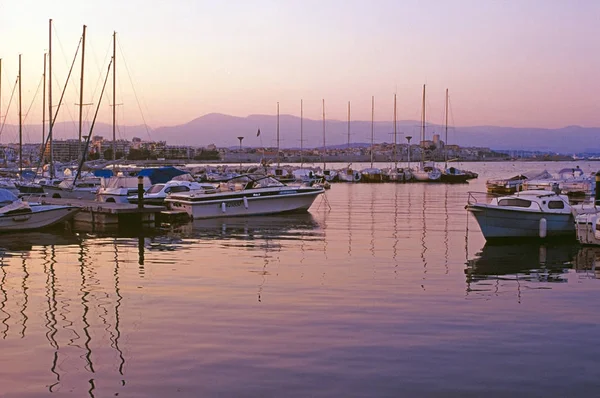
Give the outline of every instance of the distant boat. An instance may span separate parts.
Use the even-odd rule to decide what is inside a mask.
[[[421,160],[420,164],[416,169],[412,171],[413,176],[415,181],[424,182],[435,182],[440,181],[442,174],[440,170],[436,167],[434,162],[425,162],[424,156],[424,152],[425,130],[426,119],[425,98],[425,85],[423,85],[422,108],[421,142]]]
[[[452,183],[463,183],[467,182],[471,177],[472,179],[472,174],[463,171],[455,167],[448,167],[448,153],[447,149],[448,139],[448,114],[449,108],[448,106],[449,102],[448,89],[446,89],[445,104],[445,136],[444,149],[445,167],[442,173],[441,178],[441,182]]]

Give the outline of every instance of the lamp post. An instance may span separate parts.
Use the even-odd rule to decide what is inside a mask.
[[[239,136],[236,138],[238,138],[240,145],[239,150],[240,148],[239,154],[240,152],[240,173],[242,170],[242,154],[241,156],[242,150],[242,142],[244,138],[243,136]]]
[[[405,138],[407,139],[408,143],[408,166],[410,169],[410,141],[412,138],[412,136],[406,136]]]

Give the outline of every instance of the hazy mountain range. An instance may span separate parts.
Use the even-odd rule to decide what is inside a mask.
[[[131,139],[136,136],[146,140],[165,140],[170,144],[201,146],[212,144],[222,147],[234,147],[239,145],[238,136],[244,136],[243,146],[257,147],[261,146],[276,147],[276,133],[277,117],[273,115],[253,115],[241,117],[212,113],[203,116],[181,125],[160,127],[153,129],[143,125],[118,127],[117,138]],[[600,127],[590,127],[570,126],[557,129],[500,127],[494,126],[471,126],[467,127],[450,127],[448,133],[448,143],[463,146],[487,147],[497,150],[551,151],[565,153],[600,153]],[[280,115],[280,148],[300,147],[300,118],[292,115]],[[303,123],[304,148],[323,147],[323,127],[322,120],[313,120],[304,118]],[[346,121],[336,120],[326,120],[326,145],[338,145],[348,143],[348,125]],[[397,123],[398,143],[406,143],[405,136],[412,136],[411,143],[417,143],[420,136],[420,121],[402,120]],[[354,143],[371,142],[371,122],[354,120],[350,126],[350,140]],[[393,142],[393,122],[374,122],[374,139],[376,143]],[[77,138],[77,125],[72,122],[63,122],[54,127],[56,139]],[[39,142],[41,138],[41,125],[28,125],[24,128],[25,142]],[[6,125],[1,138],[2,143],[17,141],[17,127]],[[97,122],[93,134],[103,136],[109,139],[112,135],[112,125]],[[426,130],[426,139],[432,139],[433,133],[439,133],[444,141],[444,127],[429,123]],[[261,133],[257,138],[258,128]]]

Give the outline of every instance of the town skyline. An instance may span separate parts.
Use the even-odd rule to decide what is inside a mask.
[[[154,127],[183,124],[203,114],[219,113],[243,117],[255,114],[274,114],[279,101],[281,114],[299,115],[302,98],[305,118],[320,119],[322,98],[326,101],[326,118],[345,121],[348,101],[352,103],[352,119],[370,120],[371,96],[375,96],[375,121],[392,120],[394,92],[398,97],[398,120],[420,120],[422,84],[427,84],[427,121],[439,124],[443,121],[445,88],[450,89],[452,125],[461,126],[497,126],[555,128],[573,125],[600,126],[600,116],[595,101],[600,55],[588,50],[600,44],[594,17],[600,12],[600,4],[584,0],[575,6],[559,1],[530,1],[525,3],[416,1],[398,2],[382,0],[373,4],[362,1],[294,2],[279,3],[265,0],[249,4],[178,1],[150,6],[140,1],[122,2],[107,0],[100,5],[66,0],[51,3],[35,0],[17,2],[0,1],[0,34],[13,39],[0,43],[0,57],[3,63],[0,111],[10,125],[17,120],[15,103],[6,111],[16,76],[18,53],[23,57],[23,103],[28,121],[41,119],[42,108],[39,87],[43,66],[43,54],[48,48],[48,19],[54,19],[54,100],[56,104],[84,24],[87,28],[85,103],[98,104],[98,81],[102,79],[110,56],[113,30],[117,32],[117,108],[120,125],[147,124]],[[57,121],[71,121],[77,113],[79,74],[78,59]],[[106,122],[111,118],[110,99],[105,96],[98,120]],[[95,107],[87,105],[84,112],[88,123]]]

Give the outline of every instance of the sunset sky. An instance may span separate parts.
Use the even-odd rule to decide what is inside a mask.
[[[117,55],[119,123],[131,125],[145,121],[152,127],[185,123],[199,116],[214,112],[243,116],[250,114],[274,114],[279,100],[281,113],[300,115],[300,99],[304,100],[305,118],[321,118],[321,100],[325,98],[327,118],[345,119],[348,100],[352,103],[352,119],[370,120],[371,95],[375,96],[375,119],[391,120],[393,116],[393,94],[398,93],[398,119],[420,119],[422,84],[427,84],[427,120],[433,123],[443,123],[444,89],[450,88],[453,126],[492,125],[525,127],[600,126],[600,105],[600,1],[512,0],[438,0],[284,0],[225,1],[179,0],[164,1],[130,0],[77,1],[65,0],[0,0],[0,56],[3,60],[1,113],[5,114],[17,70],[19,52],[23,58],[23,109],[33,106],[26,123],[38,123],[41,118],[41,91],[34,97],[43,72],[43,53],[48,47],[48,18],[54,19],[53,47],[54,103],[58,101],[83,25],[87,24],[85,102],[96,102],[110,54],[113,29],[117,31],[120,48]],[[76,120],[80,63],[78,59],[59,120]],[[110,120],[109,87],[99,115],[102,121]],[[17,123],[15,102],[8,113],[7,123]],[[86,107],[87,121],[91,120],[94,108]],[[137,92],[142,112],[138,108],[133,89]]]

